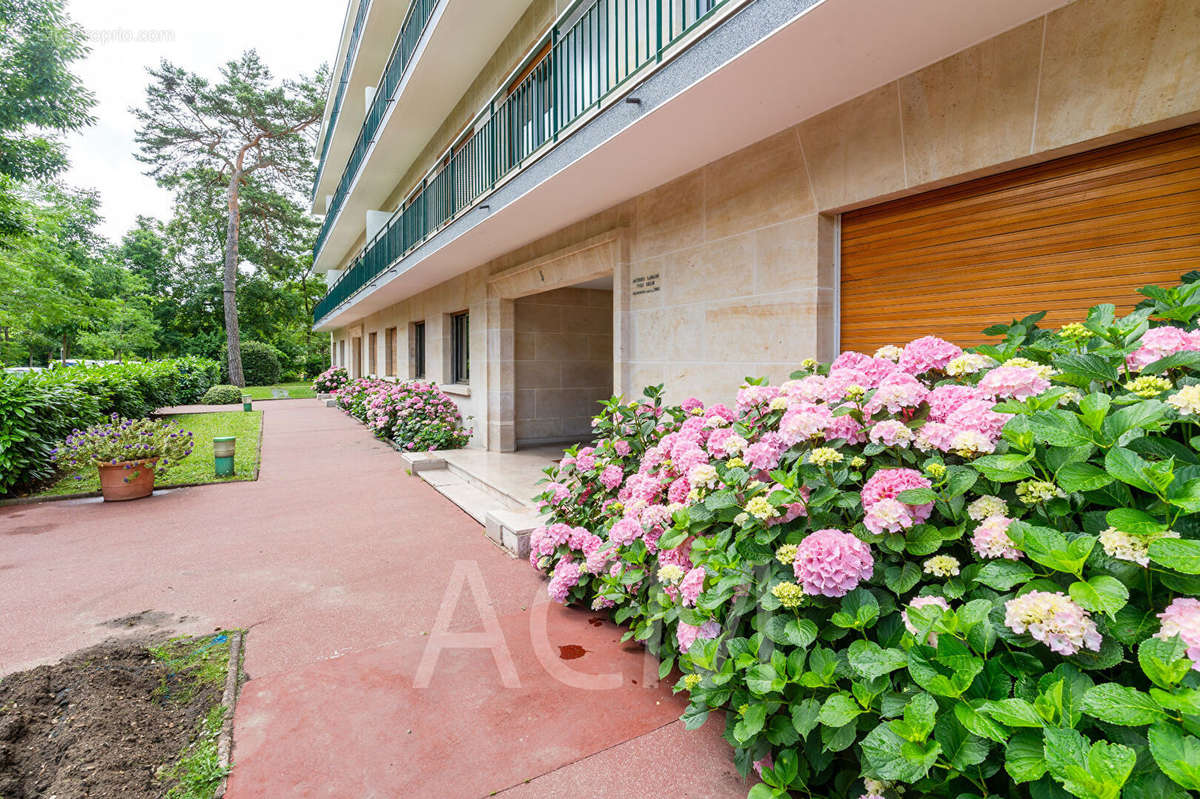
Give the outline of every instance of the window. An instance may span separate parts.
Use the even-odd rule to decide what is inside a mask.
[[[451,315],[451,384],[465,384],[469,382],[469,316],[467,312]]]
[[[397,376],[396,352],[398,340],[397,328],[393,327],[385,330],[385,367],[387,376]]]
[[[378,375],[377,364],[377,332],[373,331],[369,333],[368,346],[368,374],[374,375]]]
[[[412,352],[412,378],[424,378],[426,374],[425,341],[425,321],[413,322],[411,334]]]

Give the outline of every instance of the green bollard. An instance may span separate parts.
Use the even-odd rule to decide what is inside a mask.
[[[218,477],[231,476],[235,474],[235,467],[234,462],[236,437],[232,436],[222,436],[213,438],[213,443],[215,474]]]
[[[242,398],[243,411],[248,412],[252,410],[252,397],[245,395]]]

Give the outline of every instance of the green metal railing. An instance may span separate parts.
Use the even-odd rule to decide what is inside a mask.
[[[314,253],[319,252],[342,207],[344,202],[394,98],[395,93],[409,65],[427,24],[439,0],[412,0],[384,70],[377,83],[376,91],[333,196],[317,238]]]
[[[651,64],[661,60],[667,49],[730,0],[592,0],[580,3],[562,17],[568,24],[556,26],[534,47],[520,72],[529,70],[520,83],[499,94],[478,115],[471,135],[449,150],[441,168],[424,180],[346,269],[314,309],[314,322],[321,320],[461,212],[475,204],[543,147],[557,140],[560,133]],[[549,41],[546,57],[530,66]]]
[[[331,114],[325,129],[318,158],[318,164],[312,190],[312,194],[315,202],[317,188],[324,169],[329,145],[339,117],[344,95],[349,82],[351,67],[355,57],[371,0],[360,0],[352,27],[346,55],[342,68]]]

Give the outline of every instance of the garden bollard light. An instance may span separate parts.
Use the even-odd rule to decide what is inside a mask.
[[[234,459],[236,436],[221,436],[213,438],[213,444],[215,475],[219,477],[235,475]]]
[[[242,399],[243,411],[247,412],[252,410],[252,397],[248,395],[243,395]]]

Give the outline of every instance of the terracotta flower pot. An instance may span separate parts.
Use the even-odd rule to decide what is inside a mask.
[[[114,463],[104,462],[97,462],[102,494],[105,501],[122,501],[136,499],[151,495],[154,489],[155,473],[158,457],[139,460]]]

